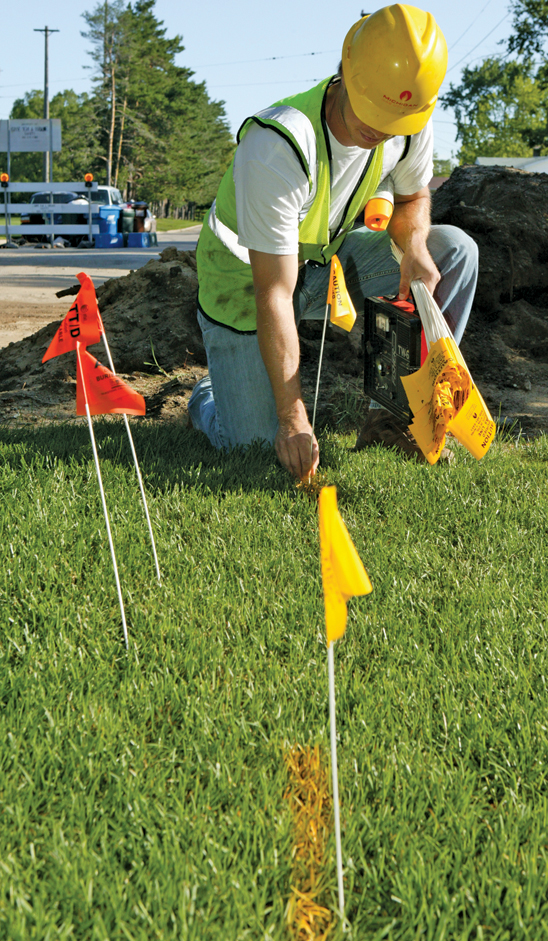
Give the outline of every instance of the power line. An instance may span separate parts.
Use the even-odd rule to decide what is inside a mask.
[[[238,60],[230,62],[213,63],[195,66],[188,66],[191,68],[199,68],[220,67],[228,65],[241,64],[247,64],[285,59],[332,54],[336,53],[340,50],[327,50],[329,51],[314,52],[299,54],[266,57],[252,60]]]
[[[297,78],[292,80],[288,80],[258,83],[254,82],[254,86],[266,85],[295,84],[299,82],[305,82],[316,83],[322,80],[319,78],[312,78],[308,79],[302,78]],[[207,85],[209,89],[221,88],[244,87],[249,87],[249,82],[232,84]],[[1,91],[7,88],[28,87],[28,83],[19,83],[16,85],[10,85],[0,86]],[[71,81],[68,79],[64,80],[57,80],[49,84],[62,84],[66,81]],[[5,99],[11,99],[13,95],[0,95],[0,100]],[[73,82],[79,82],[90,81],[86,78],[80,79],[72,79]]]
[[[300,82],[305,82],[316,83],[322,80],[318,78],[314,78],[312,79],[298,79],[260,83],[254,82],[253,85],[256,86],[288,84],[296,85]],[[248,87],[249,87],[249,82],[244,83],[234,84],[225,84],[214,86],[209,84],[208,88],[211,90],[218,88]]]
[[[484,53],[469,60],[468,59],[467,66],[476,61],[484,60],[489,57],[489,53]],[[505,56],[492,54],[491,58],[496,59],[500,62],[504,62],[508,57],[509,53],[506,53]],[[440,96],[450,83],[445,78],[439,90]]]
[[[465,30],[461,35],[451,46],[448,51],[451,51],[469,31],[493,0],[489,0],[482,9],[476,18],[469,24]]]
[[[510,16],[510,11],[508,11],[504,17],[488,32],[472,49],[447,71],[446,75],[452,71],[466,59],[473,52]]]
[[[249,64],[286,59],[335,54],[340,50],[326,50],[300,54],[266,57],[258,59],[248,60],[237,60],[229,62],[217,63],[212,63],[195,66],[189,65],[188,68],[192,69],[216,67],[221,67],[226,65],[243,64]],[[77,82],[90,81],[87,78],[76,79],[72,78],[52,80],[51,84],[61,84],[66,81]],[[12,84],[0,85],[1,90],[10,88],[27,87],[29,82]],[[242,83],[240,84],[209,86],[212,87],[241,87],[250,83]],[[284,84],[288,82],[266,82],[264,83],[253,83],[256,84]],[[321,80],[320,79],[300,79],[296,81],[307,81],[316,82]],[[11,97],[0,95],[0,99]]]
[[[65,79],[55,79],[50,81],[51,85],[64,83],[65,82],[74,82],[89,81],[88,78],[75,79],[72,77]],[[9,88],[28,87],[29,81],[24,83],[8,84],[4,85],[0,85],[0,89],[3,90]]]

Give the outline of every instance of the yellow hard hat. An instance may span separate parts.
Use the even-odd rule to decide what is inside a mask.
[[[394,4],[362,18],[349,31],[344,42],[342,57],[343,76],[352,109],[359,119],[373,129],[392,135],[405,135],[417,133],[424,128],[433,111],[447,67],[447,47],[445,39],[434,18],[431,14],[410,5]]]

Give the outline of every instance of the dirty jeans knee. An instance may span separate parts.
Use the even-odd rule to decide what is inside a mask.
[[[188,403],[188,408],[194,427],[204,432],[215,448],[229,449],[238,445],[248,445],[255,441],[273,444],[278,426],[278,421],[272,388],[260,351],[256,334],[242,334],[212,322],[198,312],[198,321],[201,328],[208,361],[209,375],[197,384]]]

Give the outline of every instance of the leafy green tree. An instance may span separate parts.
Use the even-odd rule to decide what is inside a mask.
[[[513,0],[510,7],[513,13],[513,31],[508,41],[508,52],[530,57],[537,55],[545,60],[546,56],[545,44],[548,38],[548,0]]]
[[[66,90],[55,95],[50,103],[50,117],[61,119],[62,133],[62,151],[53,154],[53,181],[75,180],[83,180],[84,174],[89,171],[96,172],[101,165],[96,129],[95,101],[86,94],[77,94],[71,90]],[[39,180],[43,178],[43,155],[39,153],[13,153],[11,159],[12,178],[22,182]],[[15,119],[41,118],[43,114],[43,93],[39,91],[31,91],[22,98],[15,101],[10,116]]]
[[[532,156],[534,145],[546,150],[545,142],[548,107],[548,94],[543,82],[538,80],[537,71],[531,59],[525,62],[488,58],[474,68],[464,68],[460,85],[451,84],[448,92],[440,99],[443,108],[453,107],[457,124],[457,138],[462,142],[458,155],[460,163],[473,163],[477,156],[509,157]]]
[[[461,143],[459,154],[460,162],[473,162],[477,156],[532,156],[534,147],[537,153],[548,154],[548,0],[512,0],[510,7],[513,17],[511,34],[506,42],[508,54],[515,57],[511,60],[494,57],[488,58],[475,68],[464,67],[460,85],[450,85],[449,91],[441,99],[442,106],[454,108],[457,124],[457,136]]]

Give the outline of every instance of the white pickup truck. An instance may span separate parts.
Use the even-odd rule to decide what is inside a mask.
[[[88,218],[88,198],[78,193],[68,191],[52,194],[54,204],[61,204],[74,206],[74,215],[65,213],[53,213],[54,219],[54,224],[87,224]],[[21,225],[37,225],[46,224],[47,207],[51,205],[49,192],[35,192],[28,201],[36,208],[36,213],[25,213],[21,215]],[[92,209],[97,213],[99,206],[124,206],[128,205],[123,199],[120,190],[113,186],[99,185],[96,191],[91,191]],[[77,245],[83,236],[63,236],[70,242]],[[38,236],[29,236],[32,240],[41,241],[47,240],[48,236]]]

